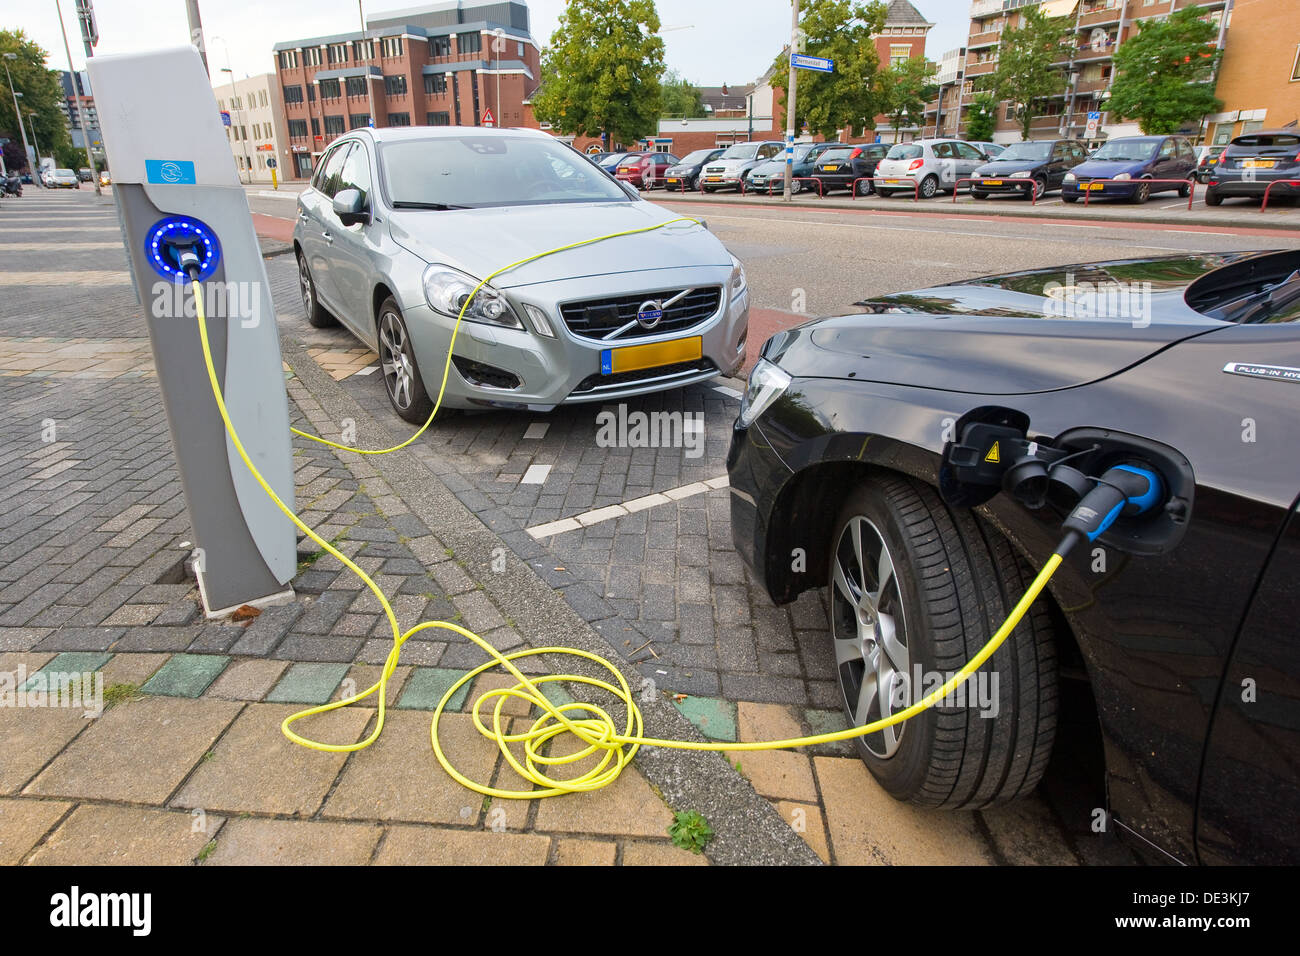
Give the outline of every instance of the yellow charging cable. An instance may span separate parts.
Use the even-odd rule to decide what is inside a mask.
[[[360,693],[290,715],[282,723],[282,732],[294,743],[319,751],[345,753],[369,747],[381,734],[386,716],[386,688],[407,639],[424,630],[439,628],[452,631],[476,643],[491,660],[469,671],[447,689],[433,713],[430,732],[434,754],[447,773],[471,791],[505,799],[531,799],[598,789],[615,781],[642,745],[696,751],[744,751],[786,749],[862,737],[908,720],[940,702],[978,670],[1003,644],[1045,587],[1064,558],[1065,546],[1051,556],[1006,620],[983,648],[944,684],[901,712],[862,726],[820,735],[761,742],[700,742],[643,737],[643,717],[622,671],[600,656],[575,648],[545,647],[504,654],[470,630],[446,621],[422,622],[402,633],[390,602],[375,581],[343,553],[308,527],[278,496],[248,456],[228,414],[212,358],[201,283],[195,280],[192,286],[205,364],[215,401],[228,436],[244,464],[273,502],[305,535],[359,577],[380,602],[395,639],[376,683]],[[518,683],[483,693],[473,702],[472,721],[481,734],[496,743],[507,763],[536,789],[523,791],[498,789],[461,775],[443,751],[438,733],[441,715],[457,692],[481,673],[497,667],[505,668]],[[376,693],[378,714],[374,730],[363,740],[349,744],[330,744],[303,737],[290,728],[298,720],[355,704]],[[609,672],[614,682],[577,674],[552,674],[529,678],[514,664],[525,657],[568,654],[592,662]],[[553,704],[540,687],[554,682],[592,686],[609,693],[625,710],[621,732],[610,712],[592,702]],[[463,304],[452,334],[452,343],[473,295],[494,277],[542,257],[612,238],[644,232],[691,219],[675,219],[655,226],[612,234],[537,254],[492,273],[478,284]],[[543,712],[526,731],[510,734],[503,728],[503,709],[508,700],[523,700]],[[567,732],[586,745],[569,755],[553,756],[542,753],[548,742]],[[428,427],[442,402],[451,361],[450,348],[433,414],[419,431],[400,446],[361,453],[382,454],[406,447]],[[556,779],[543,769],[577,762],[594,757],[596,764],[577,776]],[[358,450],[295,430],[295,434],[347,451]],[[491,726],[484,724],[482,709],[492,701]],[[511,748],[512,744],[522,748],[522,763]]]

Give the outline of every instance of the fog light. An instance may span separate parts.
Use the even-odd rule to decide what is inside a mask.
[[[541,335],[554,338],[555,334],[545,311],[539,307],[531,304],[525,303],[523,307],[530,323],[533,327],[535,332]]]

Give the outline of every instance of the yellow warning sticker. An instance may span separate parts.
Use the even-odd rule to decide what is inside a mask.
[[[992,463],[1000,463],[1000,443],[996,441],[994,443],[984,458],[985,462]]]

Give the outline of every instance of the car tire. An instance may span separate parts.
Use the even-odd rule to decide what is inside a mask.
[[[874,184],[869,180],[864,180],[858,181],[854,188],[857,196],[869,196],[875,191]]]
[[[298,252],[296,257],[298,266],[300,294],[302,299],[307,320],[312,327],[319,328],[330,328],[338,325],[338,320],[321,305],[306,259],[302,252]]]
[[[1205,205],[1212,207],[1216,207],[1221,205],[1223,201],[1223,196],[1217,191],[1211,188],[1206,191],[1205,198]]]
[[[849,723],[859,726],[921,698],[961,669],[993,635],[1031,582],[1033,574],[1002,536],[967,509],[948,510],[934,489],[910,478],[877,476],[853,490],[840,511],[829,547],[828,608],[841,697]],[[981,671],[987,696],[930,708],[903,724],[854,740],[859,753],[876,779],[892,796],[921,806],[974,809],[1026,795],[1037,785],[1047,765],[1055,733],[1057,704],[1056,655],[1050,614],[1040,599]],[[884,701],[870,690],[872,685],[893,688]],[[913,689],[919,665],[923,687]],[[980,687],[978,674],[965,688]]]
[[[929,175],[922,180],[918,190],[920,198],[927,199],[933,198],[938,194],[939,188],[939,178],[933,175]]]
[[[977,200],[985,200],[989,198],[989,193],[981,190],[971,189],[970,192],[971,197]]]
[[[1178,187],[1178,195],[1182,198],[1187,198],[1190,196],[1192,187],[1189,184],[1185,183]]]
[[[378,340],[381,369],[385,390],[397,415],[409,423],[421,425],[427,421],[433,409],[433,403],[424,385],[410,340],[410,336],[396,301],[390,296],[381,305],[377,321]]]
[[[1079,198],[1078,194],[1067,193],[1063,191],[1061,197],[1064,203],[1074,204],[1078,202]]]
[[[1032,179],[1037,185],[1037,192],[1036,196],[1040,199],[1045,196],[1048,190],[1048,182],[1046,178],[1041,176],[1037,176]],[[1032,201],[1036,198],[1033,189],[1026,192],[1026,198]]]
[[[1151,186],[1149,182],[1140,182],[1137,187],[1129,198],[1130,204],[1143,205],[1149,201],[1151,193]]]

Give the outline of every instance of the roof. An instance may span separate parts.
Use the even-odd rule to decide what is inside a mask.
[[[917,9],[909,0],[891,0],[887,9],[885,26],[934,26]]]
[[[339,138],[361,135],[368,136],[375,142],[379,143],[454,137],[471,134],[477,137],[544,137],[549,140],[554,138],[541,130],[519,127],[510,127],[506,128],[479,126],[410,126],[408,127],[360,127],[349,131]]]

